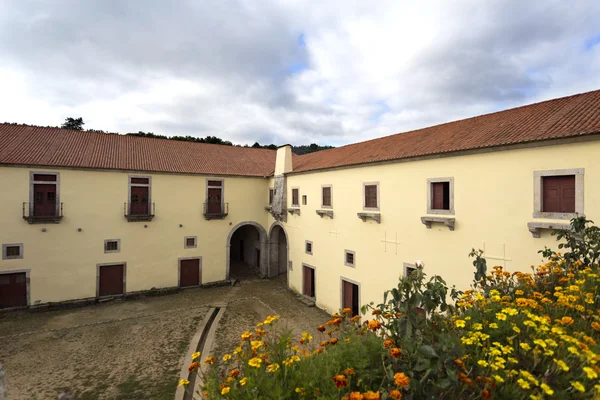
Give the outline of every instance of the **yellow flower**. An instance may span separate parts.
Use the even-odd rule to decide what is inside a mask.
[[[528,389],[530,388],[530,384],[528,382],[521,378],[520,377],[517,381],[517,382],[521,387],[523,389]]]
[[[214,364],[215,360],[216,361],[215,357],[211,356],[210,356],[208,357],[204,360],[205,365],[206,364],[210,364],[210,365]]]
[[[229,393],[230,389],[229,387],[223,387],[223,389],[221,391],[221,395],[225,395]]]
[[[542,390],[549,396],[552,396],[554,394],[554,390],[551,389],[547,384],[543,383],[541,385]]]
[[[584,367],[583,369],[589,380],[598,378],[598,375],[595,370],[589,367]]]
[[[501,321],[505,321],[507,318],[506,314],[500,313],[496,313],[496,318]]]
[[[186,385],[190,383],[190,381],[185,379],[182,379],[179,381],[179,385],[177,386],[181,386]]]
[[[519,295],[519,296],[524,294],[523,290],[516,290],[515,293],[515,295]]]
[[[280,368],[279,364],[272,364],[267,367],[267,371],[271,373],[275,372]]]
[[[494,329],[498,329],[499,327],[497,323],[490,323],[489,326],[489,328]]]
[[[577,390],[583,393],[585,392],[585,387],[580,382],[576,381],[572,382],[571,381],[571,386]]]
[[[194,360],[200,357],[201,353],[200,352],[196,352],[192,354],[192,360]]]
[[[240,383],[240,385],[244,386],[247,382],[247,378],[245,377],[241,379],[239,383]]]
[[[568,366],[564,361],[556,359],[554,359],[554,361],[563,371],[568,372],[570,368]]]
[[[531,348],[528,343],[520,343],[520,347],[527,351],[531,349]]]
[[[262,360],[262,359],[255,357],[251,359],[250,359],[248,363],[248,365],[253,367],[258,368],[261,366]]]
[[[455,323],[456,327],[463,328],[464,328],[466,324],[464,320],[456,320]]]
[[[229,354],[225,354],[223,357],[223,361],[229,361],[231,359],[231,355]]]
[[[236,355],[242,352],[242,350],[241,346],[238,346],[238,348],[237,346],[235,350],[234,348],[233,354],[237,354]]]
[[[480,360],[476,363],[479,365],[485,368],[486,367],[489,365],[487,361],[483,360]]]
[[[501,376],[497,375],[494,375],[494,379],[495,379],[497,383],[503,383],[504,381],[504,380]]]
[[[512,330],[516,332],[516,333],[520,333],[521,332],[520,328],[519,328],[515,325],[513,325]]]
[[[473,324],[473,329],[477,331],[479,331],[483,329],[483,325],[480,323],[477,323]]]

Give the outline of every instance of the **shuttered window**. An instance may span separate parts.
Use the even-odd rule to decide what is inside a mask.
[[[119,252],[120,250],[120,240],[118,239],[109,239],[104,241],[104,252],[106,253],[110,253]]]
[[[432,184],[432,204],[431,208],[435,210],[450,210],[450,182],[437,182]]]
[[[575,213],[575,200],[576,196],[575,187],[575,175],[565,175],[563,176],[546,176],[542,178],[542,191],[543,195],[542,210],[544,212]]]
[[[269,189],[269,205],[272,205],[273,203],[274,193],[274,189]]]
[[[195,236],[187,236],[189,237],[185,237],[185,243],[184,247],[187,248],[196,248],[197,246],[197,237]]]
[[[299,189],[295,188],[293,189],[292,190],[292,205],[295,206],[299,206]]]
[[[365,185],[364,189],[365,199],[365,207],[368,208],[378,208],[378,194],[377,185]]]
[[[322,190],[322,206],[327,207],[331,207],[332,205],[331,191],[331,187],[323,187]]]
[[[354,267],[355,265],[355,253],[352,251],[345,250],[345,265],[347,266]]]

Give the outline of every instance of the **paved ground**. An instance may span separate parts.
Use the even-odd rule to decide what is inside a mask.
[[[229,350],[236,346],[241,333],[269,315],[279,314],[283,324],[298,333],[304,330],[314,331],[317,325],[326,319],[327,315],[318,309],[305,307],[285,286],[285,277],[269,280],[255,278],[242,272],[240,281],[236,286],[205,289],[192,289],[172,295],[108,303],[79,309],[31,313],[27,312],[0,314],[0,359],[5,365],[8,399],[57,399],[60,392],[67,388],[73,392],[75,399],[173,399],[180,367],[185,358],[188,344],[209,306],[217,304],[229,304],[217,332],[217,352]]]

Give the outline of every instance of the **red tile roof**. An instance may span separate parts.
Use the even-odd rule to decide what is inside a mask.
[[[304,155],[294,158],[293,172],[299,172],[393,160],[514,144],[580,136],[600,133],[600,90],[552,100],[421,129]]]
[[[51,167],[64,167],[129,170],[137,171],[206,174],[215,175],[268,176],[274,172],[276,151],[272,150],[199,143],[91,132],[10,124],[0,124],[0,164],[33,165]]]

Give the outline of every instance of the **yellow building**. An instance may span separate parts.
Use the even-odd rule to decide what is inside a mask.
[[[6,124],[0,125],[0,245],[0,307],[33,306],[56,302],[133,294],[140,291],[213,284],[227,281],[251,268],[267,278],[287,273],[290,288],[314,299],[317,305],[330,311],[382,300],[382,294],[421,260],[428,275],[438,274],[463,290],[471,283],[474,270],[467,255],[472,247],[483,249],[489,262],[518,270],[542,262],[537,250],[556,244],[551,229],[565,227],[575,214],[600,222],[600,143],[600,90],[300,156],[293,155],[287,144],[275,151]]]

